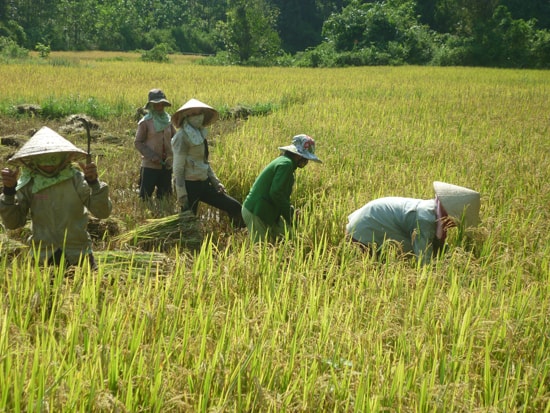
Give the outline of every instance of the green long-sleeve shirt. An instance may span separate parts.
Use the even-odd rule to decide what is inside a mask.
[[[290,198],[294,184],[295,176],[294,176],[297,165],[289,156],[283,154],[275,159],[267,165],[257,178],[243,204],[243,206],[253,214],[257,216],[267,225],[272,225],[281,217],[290,224],[291,218],[291,209]]]

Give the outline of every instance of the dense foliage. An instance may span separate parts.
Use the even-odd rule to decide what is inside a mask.
[[[387,0],[383,1],[341,0],[324,1],[316,0],[204,0],[161,0],[107,0],[99,2],[92,0],[0,0],[0,36],[14,41],[18,46],[28,49],[45,46],[55,50],[150,50],[160,45],[161,51],[216,55],[212,63],[261,65],[327,66],[416,64],[546,68],[550,65],[550,3],[545,0],[520,1],[516,0]]]

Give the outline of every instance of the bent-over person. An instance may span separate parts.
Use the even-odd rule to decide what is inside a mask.
[[[435,181],[433,185],[436,197],[428,200],[400,197],[386,197],[373,200],[349,215],[346,230],[347,237],[352,241],[357,243],[365,250],[376,255],[381,249],[384,243],[389,240],[399,243],[404,253],[413,253],[424,263],[429,263],[433,257],[438,255],[444,246],[447,232],[451,228],[459,226],[466,228],[477,226],[480,221],[479,217],[480,205],[480,194],[472,189],[442,182]]]

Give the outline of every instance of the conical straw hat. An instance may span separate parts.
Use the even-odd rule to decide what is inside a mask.
[[[201,112],[204,113],[204,118],[203,125],[204,127],[208,126],[213,123],[218,119],[219,115],[215,109],[208,105],[196,99],[190,99],[173,114],[171,118],[172,122],[175,127],[179,127],[183,118],[193,109],[201,109]]]
[[[464,216],[464,223],[466,227],[470,227],[478,225],[480,221],[479,215],[480,207],[480,193],[468,188],[442,182],[437,181],[433,182],[434,191],[448,214],[460,223]]]
[[[10,163],[16,165],[23,165],[25,161],[34,156],[51,153],[66,153],[70,155],[69,160],[71,161],[83,158],[87,155],[85,151],[80,149],[51,129],[44,126],[29,139],[8,161]]]

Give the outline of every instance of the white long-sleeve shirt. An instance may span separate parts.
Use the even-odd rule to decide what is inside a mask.
[[[347,233],[355,240],[367,245],[375,244],[380,247],[385,240],[390,239],[401,243],[404,252],[413,252],[417,257],[421,256],[424,262],[429,262],[433,251],[433,243],[436,237],[436,203],[434,199],[426,200],[398,197],[386,197],[371,201],[348,216]]]

